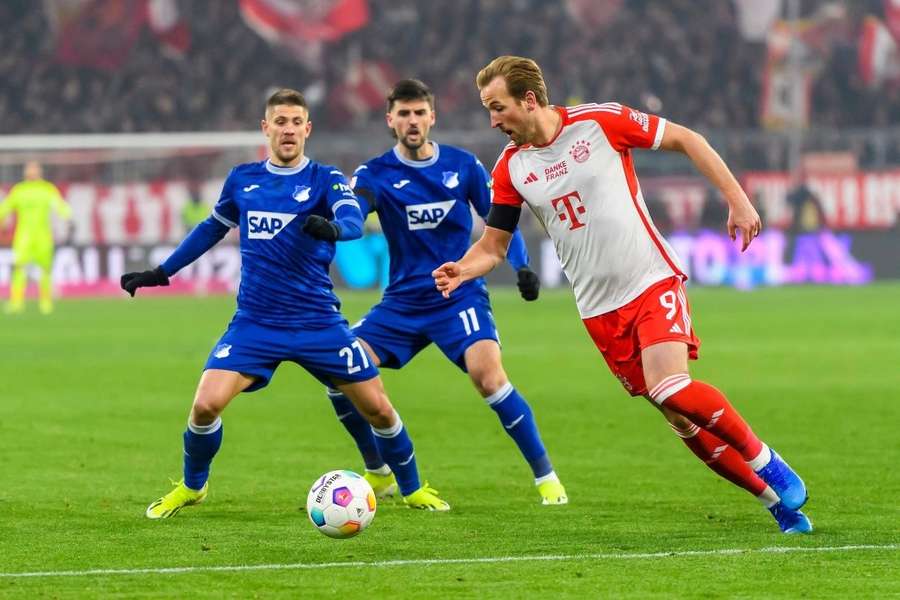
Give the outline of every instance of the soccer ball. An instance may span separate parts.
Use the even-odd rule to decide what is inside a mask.
[[[314,483],[309,492],[307,500],[307,513],[311,521],[318,530],[327,536],[341,539],[355,536],[365,529],[374,519],[376,508],[376,498],[371,486],[363,477],[349,470],[339,470],[325,473]]]

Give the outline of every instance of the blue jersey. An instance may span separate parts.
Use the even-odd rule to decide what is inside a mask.
[[[335,243],[318,240],[304,233],[302,227],[308,215],[319,215],[331,220],[341,208],[359,218],[359,206],[343,173],[334,167],[320,164],[305,158],[297,167],[279,167],[265,161],[240,165],[233,169],[226,180],[212,217],[222,224],[240,230],[241,275],[236,317],[246,317],[263,324],[320,328],[343,322],[329,273],[329,266],[335,254]]]
[[[483,218],[489,213],[491,201],[491,179],[484,167],[473,154],[458,148],[432,142],[435,155],[424,161],[408,160],[393,149],[365,163],[356,170],[350,183],[359,198],[364,217],[371,210],[376,210],[389,247],[390,259],[389,283],[383,299],[412,307],[441,306],[447,302],[435,288],[432,271],[444,262],[459,260],[471,245],[472,209]],[[521,236],[517,231],[511,244],[508,259],[515,269],[528,265],[528,257]],[[462,284],[458,293],[485,289],[483,278],[478,278]]]

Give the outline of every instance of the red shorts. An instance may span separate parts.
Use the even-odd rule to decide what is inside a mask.
[[[658,343],[668,341],[679,341],[687,344],[691,361],[697,359],[700,340],[695,336],[691,322],[690,309],[682,280],[674,276],[654,284],[629,303],[615,310],[583,320],[589,334],[613,373],[633,396],[648,394],[644,377],[641,350]]]

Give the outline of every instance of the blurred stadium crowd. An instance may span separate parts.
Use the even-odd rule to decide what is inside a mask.
[[[490,129],[474,83],[475,73],[497,54],[533,56],[543,67],[553,103],[618,101],[700,130],[723,156],[758,207],[771,234],[756,244],[753,258],[738,256],[721,230],[727,215],[723,202],[687,159],[677,153],[635,152],[643,196],[661,231],[681,233],[678,249],[701,283],[751,286],[764,282],[862,283],[873,278],[900,278],[900,266],[895,259],[900,221],[900,0],[219,0],[5,0],[0,3],[0,131],[0,150],[0,196],[21,177],[24,162],[38,159],[73,208],[73,227],[56,232],[71,245],[59,267],[72,293],[119,293],[115,280],[125,264],[153,263],[197,221],[185,216],[194,205],[214,203],[224,174],[233,164],[262,158],[262,136],[256,132],[265,99],[276,87],[295,87],[306,95],[315,127],[309,155],[348,172],[392,144],[384,121],[386,91],[400,78],[417,77],[431,85],[437,97],[437,142],[463,146],[490,166],[506,139]],[[197,277],[233,284],[237,255],[233,244],[199,269]],[[87,145],[85,135],[37,140],[29,134],[101,133],[192,132],[183,136],[121,136]],[[526,212],[521,223],[534,248],[543,247],[541,226]],[[0,291],[4,284],[3,245],[11,239],[12,227],[0,228]],[[371,247],[344,262],[356,268],[371,258]],[[357,277],[337,259],[346,282]],[[360,286],[369,285],[379,270],[373,266]],[[854,232],[854,237],[833,237],[829,231]]]
[[[261,13],[278,3],[255,0],[228,0],[215,3],[143,0],[123,0],[114,3],[85,0],[10,0],[0,3],[0,19],[6,26],[0,41],[0,117],[3,133],[126,132],[246,129],[259,118],[259,100],[274,84],[303,88],[316,106],[316,121],[330,129],[347,129],[381,121],[383,90],[398,76],[416,76],[432,84],[437,94],[442,126],[467,129],[484,127],[485,121],[473,83],[474,73],[495,55],[509,53],[532,56],[543,66],[555,102],[618,100],[699,128],[753,129],[763,124],[766,108],[761,104],[768,52],[765,36],[748,37],[739,25],[741,0],[638,0],[605,2],[522,0],[434,0],[425,4],[411,0],[341,0],[324,4],[356,11],[356,21],[342,22],[347,31],[305,31],[285,44],[289,31],[272,32]],[[868,86],[859,70],[858,40],[864,17],[884,13],[881,0],[849,3],[813,33],[814,71],[807,121],[828,127],[879,127],[900,122],[900,85]],[[181,29],[169,40],[154,26],[144,26],[148,4],[163,5]],[[823,2],[800,2],[805,17],[820,15]]]

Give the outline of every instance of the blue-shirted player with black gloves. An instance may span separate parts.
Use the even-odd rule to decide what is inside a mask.
[[[430,141],[428,135],[435,120],[434,99],[428,87],[419,80],[405,80],[398,82],[388,97],[387,123],[398,142],[391,150],[359,167],[351,181],[364,215],[376,210],[389,247],[390,259],[389,283],[382,300],[352,330],[378,366],[400,369],[429,344],[434,342],[447,357],[469,375],[475,387],[495,413],[531,467],[543,504],[566,504],[567,494],[553,469],[529,405],[509,381],[502,365],[499,341],[484,280],[470,281],[448,301],[435,288],[431,273],[435,266],[464,254],[471,242],[472,208],[484,218],[491,207],[490,177],[476,157],[464,150]],[[342,423],[357,443],[366,466],[365,476],[381,498],[397,491],[395,472],[380,450],[377,430],[375,435],[342,390],[330,389],[328,394]],[[528,254],[520,233],[515,233],[506,259],[517,272],[519,289],[525,300],[537,300],[540,280],[528,266]]]
[[[386,395],[377,369],[339,311],[340,304],[327,271],[335,253],[335,241],[361,237],[363,219],[359,204],[343,174],[334,167],[319,164],[304,156],[304,144],[311,131],[306,102],[301,93],[283,88],[268,99],[262,129],[269,141],[269,157],[265,161],[236,166],[229,175],[210,218],[198,225],[163,264],[153,270],[122,275],[121,286],[133,296],[138,287],[168,285],[170,277],[214,246],[232,228],[239,228],[242,265],[237,311],[223,336],[211,352],[201,376],[184,436],[184,479],[170,492],[148,506],[146,516],[152,519],[170,518],[185,506],[201,502],[207,495],[210,464],[221,445],[223,431],[220,413],[237,394],[265,388],[281,361],[297,362],[324,384],[337,389],[357,408],[376,435],[378,451],[397,476],[399,487],[408,506],[432,510],[450,509],[430,486],[420,484],[411,439]]]

